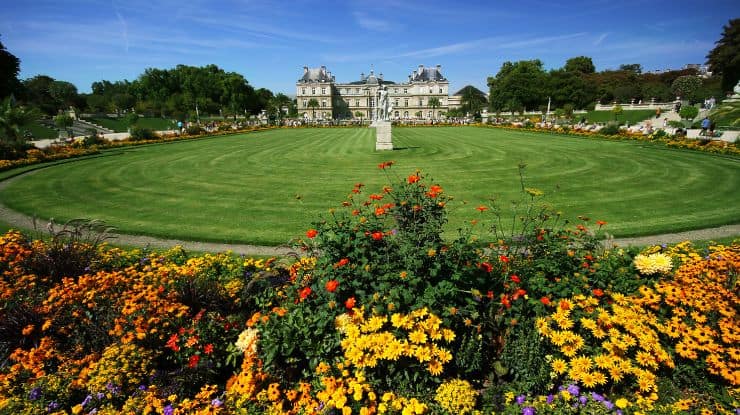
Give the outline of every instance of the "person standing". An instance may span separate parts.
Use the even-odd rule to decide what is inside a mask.
[[[704,117],[704,118],[701,123],[701,127],[702,131],[701,130],[701,135],[706,136],[708,136],[707,135],[711,122],[708,117]]]

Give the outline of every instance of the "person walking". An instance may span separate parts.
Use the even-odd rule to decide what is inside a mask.
[[[704,117],[704,118],[701,123],[701,128],[702,130],[700,135],[707,136],[708,131],[711,124],[711,122],[708,117]]]

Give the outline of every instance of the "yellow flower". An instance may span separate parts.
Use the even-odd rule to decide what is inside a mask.
[[[620,398],[615,401],[615,404],[618,408],[623,409],[624,409],[630,406],[630,404],[628,400],[624,398]]]

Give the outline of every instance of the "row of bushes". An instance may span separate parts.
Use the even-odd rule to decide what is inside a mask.
[[[358,183],[343,202],[296,241],[296,256],[277,260],[253,260],[226,254],[190,256],[179,247],[163,253],[108,248],[80,237],[84,232],[53,233],[47,242],[33,241],[14,231],[0,238],[0,362],[0,413],[147,413],[394,414],[519,414],[552,413],[610,414],[733,413],[739,406],[740,364],[737,278],[740,265],[740,243],[697,250],[687,243],[666,247],[604,250],[597,240],[607,223],[584,218],[573,228],[540,202],[541,191],[523,186],[522,199],[514,204],[521,219],[515,230],[497,228],[498,205],[471,207],[475,220],[450,241],[440,235],[449,198],[442,186],[416,172],[404,177],[394,176],[391,162],[380,164],[390,184],[373,192]],[[488,232],[494,244],[481,248],[476,238]]]

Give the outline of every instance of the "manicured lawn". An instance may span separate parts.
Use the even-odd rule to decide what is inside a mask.
[[[190,239],[279,245],[301,235],[313,222],[329,215],[328,208],[339,206],[357,182],[366,183],[366,196],[395,180],[376,167],[380,162],[395,160],[389,174],[403,178],[419,168],[456,199],[448,205],[451,217],[448,230],[452,231],[474,219],[488,217],[474,209],[496,195],[504,207],[520,193],[517,164],[526,163],[526,186],[545,190],[545,199],[569,218],[584,215],[609,222],[606,230],[618,236],[660,233],[740,222],[740,159],[666,148],[639,142],[618,142],[472,127],[446,127],[442,128],[397,128],[393,130],[396,152],[375,152],[373,129],[311,129],[279,130],[110,151],[106,156],[76,161],[37,171],[10,184],[0,195],[9,207],[47,219],[52,217],[59,221],[83,217],[101,219],[123,232]]]
[[[58,132],[55,130],[42,125],[37,122],[34,122],[29,125],[26,128],[33,136],[36,139],[56,139],[58,136]]]
[[[624,124],[628,121],[630,126],[655,116],[655,110],[625,110],[616,119],[620,124]],[[589,111],[585,116],[587,121],[590,123],[607,123],[615,120],[614,114],[610,111]],[[578,121],[581,117],[577,115],[575,117]]]
[[[171,120],[154,117],[141,117],[138,122],[137,125],[144,128],[148,128],[154,130],[167,130],[173,128],[173,123]],[[114,118],[91,118],[86,120],[117,132],[125,132],[129,129],[123,120]]]

